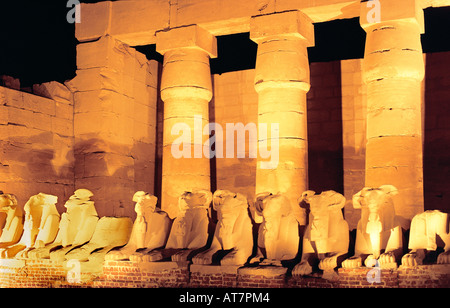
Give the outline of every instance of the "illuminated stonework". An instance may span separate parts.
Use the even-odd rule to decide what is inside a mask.
[[[20,80],[4,76],[0,81],[0,224],[0,286],[28,286],[40,280],[40,286],[139,287],[350,287],[359,286],[410,287],[425,285],[450,287],[450,233],[448,201],[435,201],[424,193],[424,167],[434,159],[424,155],[427,146],[426,123],[444,135],[449,133],[448,119],[434,114],[427,119],[425,97],[432,94],[423,85],[449,85],[450,74],[436,70],[440,63],[428,65],[421,44],[421,34],[425,33],[424,8],[450,6],[450,1],[388,0],[350,1],[243,1],[239,0],[179,1],[106,1],[81,5],[81,22],[75,24],[77,60],[76,77],[63,83],[49,82],[32,86],[33,94],[20,91]],[[356,18],[366,34],[364,58],[310,64],[309,51],[317,45],[317,23]],[[248,32],[249,42],[257,46],[255,68],[212,75],[212,60],[220,58],[219,37]],[[149,60],[137,46],[153,45],[164,61]],[[337,127],[343,131],[337,151],[329,144]],[[430,181],[433,188],[449,183],[447,179]],[[310,184],[316,173],[322,175],[321,183]],[[216,154],[220,150],[228,155],[211,155],[213,140]],[[442,84],[431,79],[444,74]],[[174,148],[189,155],[174,155]],[[225,134],[221,127],[235,127]],[[448,57],[448,52],[429,57]],[[444,153],[437,160],[448,161]],[[271,129],[261,136],[262,127]],[[343,171],[337,161],[343,161]]]

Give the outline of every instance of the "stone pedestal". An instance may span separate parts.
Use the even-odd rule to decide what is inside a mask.
[[[353,269],[338,268],[336,280],[325,280],[320,273],[316,273],[311,276],[293,277],[287,268],[272,266],[244,267],[232,266],[194,265],[187,262],[143,262],[121,261],[105,261],[102,274],[96,276],[86,272],[80,273],[80,282],[70,281],[70,270],[75,270],[64,265],[50,260],[30,260],[0,259],[0,287],[5,288],[100,288],[155,288],[159,287],[176,288],[190,287],[203,288],[329,288],[450,288],[450,264],[423,265],[408,267],[403,265],[397,268],[386,269],[377,267],[373,268],[362,267]]]
[[[161,200],[162,210],[166,211],[172,219],[178,215],[178,198],[184,191],[199,189],[210,190],[210,162],[203,152],[209,153],[209,147],[206,143],[205,152],[203,147],[209,136],[203,134],[203,129],[209,122],[208,104],[212,97],[212,86],[209,59],[217,56],[216,43],[215,37],[200,27],[195,25],[157,32],[157,51],[164,55],[164,63],[161,84],[161,97],[164,102],[162,178],[162,196]]]
[[[450,288],[450,264],[436,264],[434,265],[423,265],[410,267],[404,266],[400,266],[398,270],[398,275],[399,287],[404,288]]]
[[[189,280],[189,276],[188,263],[184,262],[143,262],[121,261],[105,261],[103,269],[104,276],[94,283],[94,287],[125,287],[129,288],[142,287],[152,288],[159,287],[187,287]]]
[[[364,267],[359,267],[361,268],[349,269],[339,268],[338,271],[339,278],[339,282],[338,286],[345,288],[398,288],[398,279],[397,270],[393,269],[370,268]]]
[[[241,288],[281,288],[285,286],[287,268],[282,267],[270,266],[260,266],[256,267],[238,268],[237,286]]]
[[[238,270],[240,266],[229,266],[207,265],[196,265],[194,264],[190,266],[190,287],[214,287],[218,288],[229,287],[236,287]]]

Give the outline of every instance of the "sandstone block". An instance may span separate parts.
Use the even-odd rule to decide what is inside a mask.
[[[96,41],[83,43],[77,45],[77,69],[79,70],[100,67],[105,67],[119,71],[124,69],[126,52],[127,46],[121,42],[110,36],[106,35]]]
[[[93,40],[103,36],[108,33],[109,29],[111,15],[111,11],[112,1],[103,1],[105,2],[93,3],[94,4],[82,3],[81,6],[81,23],[75,24],[75,35],[77,39],[81,42]]]
[[[290,35],[305,39],[308,43],[308,46],[314,46],[314,27],[311,19],[300,11],[291,11],[272,14],[253,17],[250,23],[250,27],[251,39],[259,43],[261,39],[272,36],[283,35]]]
[[[55,81],[50,81],[52,82],[48,82],[40,84],[33,84],[33,93],[37,95],[45,97],[62,103],[73,104],[73,95],[69,88],[65,85]]]
[[[170,50],[184,48],[196,48],[204,51],[212,58],[217,57],[217,45],[216,38],[207,31],[197,25],[193,25],[179,28],[174,28],[168,31],[163,31],[157,32],[156,37],[157,51],[163,54]]]
[[[154,1],[120,1],[112,3],[111,14],[110,34],[116,37],[120,40],[131,46],[152,44],[155,43],[155,33],[157,30],[164,29],[169,27],[169,19],[170,5],[167,1],[161,0]]]
[[[392,2],[387,0],[379,0],[380,18],[380,22],[403,21],[419,24],[422,34],[424,31],[424,19],[422,6],[420,1],[414,0],[404,0]],[[361,5],[360,18],[360,22],[361,26],[365,29],[375,24],[370,18],[374,16],[369,12],[374,8],[366,2],[362,2]]]
[[[0,78],[1,85],[7,88],[18,90],[20,90],[20,80],[10,76],[5,75],[1,75]]]
[[[388,109],[382,109],[370,111],[367,112],[367,139],[383,136],[422,136],[422,117],[419,110],[409,109],[396,109],[390,108]]]
[[[404,136],[390,136],[392,137],[372,138],[367,143],[366,150],[371,154],[366,156],[366,168],[396,167],[398,166],[409,167],[418,167],[418,163],[422,161],[423,152],[422,147],[422,139],[418,136],[414,137]]]

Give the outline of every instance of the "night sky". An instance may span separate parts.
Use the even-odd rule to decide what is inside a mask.
[[[54,80],[63,82],[74,77],[76,69],[76,46],[78,42],[74,35],[74,24],[69,24],[66,20],[67,12],[71,9],[66,7],[67,0],[49,1],[15,1],[7,2],[2,0],[0,6],[0,33],[2,40],[0,46],[0,74],[9,75],[20,79],[22,87],[27,87],[35,83],[40,83]],[[364,53],[365,34],[359,25],[358,18],[354,18],[315,24],[315,46],[308,49],[310,62],[316,62],[329,61],[341,59],[362,58]],[[218,37],[219,58],[211,60],[211,69],[213,73],[219,73],[254,68],[256,57],[256,44],[251,41],[248,33]],[[422,37],[424,52],[450,51],[450,7],[444,8],[430,8],[425,10],[426,33]],[[161,61],[162,57],[154,51],[154,45],[136,47],[138,50],[146,54],[149,59],[156,59]],[[99,1],[80,1],[86,3],[90,3]]]

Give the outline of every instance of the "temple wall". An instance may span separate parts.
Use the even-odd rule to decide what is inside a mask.
[[[316,191],[316,193],[327,190],[333,190],[342,193],[343,189],[342,130],[341,91],[341,77],[339,73],[341,69],[340,61],[331,61],[333,62],[311,63],[310,67],[311,81],[311,88],[308,93],[307,108],[308,138],[308,161],[309,189]]]
[[[219,75],[214,75],[214,96],[213,100],[210,104],[214,111],[210,120],[222,126],[225,137],[226,123],[232,124],[241,123],[245,125],[251,123],[258,124],[257,113],[257,94],[254,88],[254,70],[241,71],[226,73]],[[215,172],[217,189],[225,189],[247,195],[248,198],[253,198],[255,193],[256,173],[256,158],[249,158],[249,136],[247,132],[246,139],[245,158],[237,158],[236,149],[237,145],[236,141],[237,134],[233,140],[225,140],[224,151],[224,157],[226,150],[226,142],[234,142],[235,148],[234,157],[215,158],[215,164],[216,168]]]
[[[349,224],[349,229],[355,229],[360,216],[360,210],[353,209],[352,200],[352,196],[363,188],[365,176],[365,152],[367,139],[366,136],[366,116],[367,108],[366,93],[367,89],[362,79],[361,65],[363,59],[341,60],[341,68],[342,118],[343,140],[343,149],[344,195],[347,200],[344,210],[346,219]]]
[[[77,77],[63,84],[52,82],[33,86],[32,93],[20,92],[20,81],[7,78],[2,82],[10,88],[0,87],[0,100],[1,190],[15,194],[21,206],[33,195],[42,192],[59,196],[58,207],[62,213],[64,203],[76,188],[88,188],[93,192],[97,210],[101,216],[135,216],[131,199],[135,191],[142,190],[154,193],[156,129],[156,114],[158,66],[157,61],[148,61],[144,55],[110,37],[106,37],[96,42],[78,45],[78,64]]]
[[[428,53],[426,60],[425,91],[425,115],[424,166],[424,189],[425,209],[437,209],[449,213],[450,195],[450,135],[449,131],[450,127],[450,73],[448,69],[449,57],[450,52],[440,52],[438,53]]]
[[[73,113],[73,105],[72,94],[65,85],[53,82],[33,86],[34,94],[4,87],[0,87],[0,189],[13,193],[17,196],[19,204],[24,205],[30,196],[43,192],[58,196],[59,211],[63,210],[62,205],[74,191]]]
[[[156,138],[156,113],[158,66],[156,61],[148,61],[144,55],[107,35],[98,41],[77,45],[77,75],[70,83],[74,96],[74,123],[75,187],[80,188],[89,188],[93,193],[99,215],[118,216],[134,216],[131,198],[135,191],[143,190],[153,194],[154,185]]]

